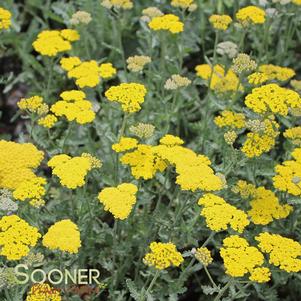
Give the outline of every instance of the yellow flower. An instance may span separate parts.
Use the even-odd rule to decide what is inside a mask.
[[[58,120],[56,116],[52,114],[48,114],[44,117],[43,117],[38,120],[38,124],[46,128],[52,128]]]
[[[101,160],[100,160],[97,158],[88,153],[82,153],[82,155],[81,156],[85,158],[88,158],[89,159],[91,163],[91,167],[92,169],[96,168],[100,168],[102,167],[102,163]]]
[[[295,76],[295,72],[293,69],[285,67],[276,66],[276,65],[269,64],[267,65],[262,65],[259,67],[259,71],[267,76],[269,80],[273,80],[286,81],[290,79]]]
[[[110,87],[105,93],[106,98],[110,101],[116,101],[120,103],[122,107],[122,109],[126,112],[131,113],[139,111],[141,108],[140,104],[141,105],[144,101],[145,96],[147,92],[146,88],[143,84],[135,83],[122,83],[121,85],[115,86]]]
[[[207,249],[209,248],[203,247],[199,247],[201,248],[193,249],[192,252],[197,260],[205,266],[207,267],[207,266],[213,262],[213,257],[212,259],[211,252]]]
[[[22,110],[26,110],[30,112],[31,113],[35,113],[39,115],[42,115],[47,113],[49,109],[47,104],[45,104],[43,98],[39,96],[32,96],[34,97],[27,98],[23,98],[17,103],[18,107]]]
[[[30,247],[34,247],[41,236],[37,228],[30,226],[27,222],[20,218],[16,215],[11,215],[9,216],[5,216],[0,219],[0,244],[1,248],[0,251],[0,255],[5,256],[9,260],[18,260],[28,255],[30,250]]]
[[[48,162],[48,166],[52,168],[52,173],[60,178],[60,184],[70,189],[75,189],[78,187],[82,187],[85,183],[85,178],[87,174],[93,167],[93,160],[85,154],[79,157],[75,157],[71,158],[70,156],[63,154],[57,155],[51,158]]]
[[[225,110],[221,112],[221,113],[219,116],[215,117],[214,121],[217,126],[221,128],[223,127],[227,127],[240,129],[245,127],[246,123],[246,119],[244,114],[240,113],[236,113],[231,111]]]
[[[301,271],[301,259],[297,257],[301,257],[301,244],[298,242],[288,238],[281,236],[277,234],[272,234],[265,232],[259,234],[255,239],[259,242],[258,246],[262,252],[269,254],[269,260],[270,264],[272,264],[289,273],[295,272],[296,273]]]
[[[246,26],[253,23],[254,24],[263,24],[265,21],[265,17],[266,15],[264,10],[258,7],[254,6],[248,6],[241,9],[236,13],[236,17],[239,22],[244,26]]]
[[[7,10],[1,7],[0,8],[0,30],[4,29],[8,29],[11,25],[11,15],[10,11]]]
[[[275,188],[279,189],[281,191],[286,191],[291,194],[297,196],[301,196],[301,148],[296,148],[292,153],[292,157],[296,160],[292,160],[284,161],[282,164],[276,165],[275,170],[276,174],[273,178],[273,183]]]
[[[39,53],[43,55],[50,56],[54,56],[61,52],[71,50],[72,46],[71,47],[71,42],[77,41],[80,37],[77,31],[69,29],[65,29],[63,30],[45,30],[39,33],[37,38],[32,44],[34,49]]]
[[[197,76],[201,77],[202,79],[210,81],[210,89],[214,90],[219,93],[231,92],[235,92],[237,89],[239,82],[239,80],[236,74],[230,69],[226,72],[225,72],[224,68],[220,65],[215,65],[212,72],[212,67],[207,64],[201,64],[203,65],[198,65],[195,69],[197,73]],[[242,86],[240,85],[238,90],[242,90]]]
[[[225,142],[229,145],[233,145],[233,144],[237,138],[238,136],[236,132],[234,131],[229,131],[224,134],[224,138]]]
[[[61,296],[59,290],[56,289],[50,286],[49,284],[45,283],[40,283],[32,286],[26,297],[26,301],[62,301]]]
[[[114,187],[105,188],[99,193],[98,197],[99,201],[104,205],[104,210],[111,212],[114,216],[114,217],[118,219],[123,220],[127,218],[131,212],[133,206],[136,202],[136,194],[138,190],[136,185],[128,183],[124,183]]]
[[[167,243],[156,242],[152,242],[149,247],[150,247],[151,252],[147,253],[144,258],[144,263],[149,266],[153,266],[155,268],[159,270],[163,270],[171,266],[175,266],[178,267],[184,260],[180,252],[177,251],[176,246],[172,243],[171,242]]]
[[[298,145],[300,145],[301,143],[301,126],[297,126],[299,127],[294,127],[286,130],[283,134],[284,137],[288,139],[292,140],[293,144]]]
[[[281,87],[276,84],[270,84],[257,88],[253,88],[252,93],[246,96],[245,101],[246,106],[255,112],[261,114],[268,112],[271,112],[275,114],[279,114],[285,116],[288,114],[290,108],[301,108],[301,99],[298,93],[294,91]]]
[[[86,97],[85,92],[75,90],[67,91],[60,94],[62,99],[53,104],[50,109],[55,115],[59,117],[64,115],[68,121],[75,121],[80,124],[84,124],[92,122],[95,118],[95,113],[93,110],[92,103],[84,98]]]
[[[147,22],[151,21],[152,19],[156,17],[164,15],[163,14],[161,10],[160,10],[156,7],[149,7],[145,9],[143,9],[142,14],[141,20]]]
[[[226,15],[211,15],[209,19],[209,21],[212,25],[214,29],[220,30],[224,31],[227,30],[232,21],[232,19],[230,16]]]
[[[168,31],[174,34],[182,32],[184,29],[184,25],[180,20],[178,16],[171,14],[166,14],[166,15],[155,17],[148,23],[149,26],[152,30],[157,31],[161,30]]]
[[[223,259],[226,271],[227,274],[233,277],[242,277],[247,274],[250,273],[249,279],[254,281],[261,282],[266,282],[270,280],[270,276],[271,274],[267,268],[262,268],[264,261],[264,256],[257,248],[250,246],[248,242],[243,238],[236,235],[231,235],[223,240],[223,246],[220,251],[220,254]]]
[[[292,4],[293,3],[297,5],[300,5],[301,7],[301,0],[292,0]]]
[[[197,5],[193,3],[193,0],[171,0],[171,5],[175,7],[179,7],[183,9],[188,9],[190,11]]]
[[[164,145],[169,146],[181,145],[184,144],[184,141],[177,136],[173,136],[173,135],[168,134],[166,135],[160,139],[160,144]]]
[[[111,78],[116,75],[117,71],[113,66],[111,63],[104,63],[99,66],[99,74],[101,78],[107,79]]]
[[[207,226],[213,231],[217,231],[226,230],[229,225],[235,230],[241,233],[250,222],[249,221],[246,213],[229,204],[222,198],[211,193],[207,193],[202,197],[198,200],[198,204],[204,207],[201,212],[201,215],[205,217]]]
[[[80,233],[76,224],[74,224],[70,219],[66,219],[55,223],[49,228],[47,232],[43,237],[42,244],[46,247],[51,250],[55,250],[57,249],[64,252],[73,253],[73,254],[78,253],[78,251],[81,246]]]
[[[116,152],[118,153],[137,148],[138,142],[136,139],[132,138],[125,137],[121,137],[119,142],[115,144],[112,145],[112,149]]]
[[[256,72],[252,73],[252,74],[248,76],[248,82],[253,85],[260,85],[264,83],[269,80],[269,78],[265,73],[259,72]]]
[[[233,64],[231,68],[236,74],[240,74],[244,72],[249,72],[255,70],[257,67],[257,63],[253,60],[252,60],[250,56],[244,53],[239,53],[233,60]]]

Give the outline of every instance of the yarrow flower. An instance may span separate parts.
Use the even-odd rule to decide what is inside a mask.
[[[136,124],[138,125],[134,125],[129,128],[130,132],[134,135],[140,138],[141,139],[147,139],[153,136],[155,129],[155,128],[152,124],[140,123]]]
[[[55,250],[57,249],[61,251],[66,252],[73,254],[78,253],[78,251],[81,246],[80,233],[76,224],[74,224],[70,219],[66,219],[57,222],[50,227],[47,232],[43,237],[42,244],[46,247],[51,250]]]
[[[230,68],[226,73],[223,66],[219,65],[215,65],[212,70],[211,66],[207,64],[201,64],[203,65],[198,65],[195,69],[197,73],[197,77],[198,76],[205,80],[210,81],[210,89],[214,90],[219,93],[233,92],[236,91],[239,84],[239,80],[236,74]],[[240,85],[238,90],[242,90],[242,86]]]
[[[107,79],[111,78],[116,75],[117,71],[111,63],[104,63],[99,65],[95,60],[86,61],[82,61],[77,57],[70,57],[66,58],[62,58],[60,61],[61,68],[68,72],[68,78],[76,78],[76,83],[80,88],[89,87],[95,87],[100,83],[100,78]]]
[[[270,64],[266,64],[268,65],[263,65],[259,66],[259,71],[267,76],[269,80],[273,80],[286,81],[290,79],[296,75],[294,74],[296,74],[294,70],[290,68],[278,66]]]
[[[234,43],[230,41],[224,41],[226,42],[222,42],[217,45],[217,50],[216,50],[218,54],[222,55],[226,55],[227,56],[231,59],[235,57],[238,53],[238,46]]]
[[[183,77],[178,74],[173,74],[165,83],[164,88],[167,90],[175,90],[177,89],[186,87],[191,84],[191,79],[190,81],[187,77]]]
[[[234,131],[229,131],[224,134],[224,138],[225,142],[229,145],[233,145],[233,144],[237,138],[238,136],[236,132]]]
[[[211,15],[209,19],[209,21],[212,25],[214,29],[220,30],[224,31],[228,29],[229,25],[232,23],[232,19],[230,16],[226,15]]]
[[[164,15],[162,11],[156,7],[149,7],[145,9],[143,9],[142,13],[141,20],[146,22],[150,22],[153,18]]]
[[[60,94],[61,100],[59,100],[51,106],[50,110],[58,117],[62,116],[66,117],[68,121],[75,121],[80,124],[84,124],[92,122],[95,118],[95,112],[93,111],[93,107],[91,102],[85,99],[87,95],[83,92],[78,90],[73,90],[69,91],[65,91]]]
[[[237,113],[227,110],[225,110],[221,112],[219,116],[215,117],[214,121],[217,126],[221,128],[223,127],[227,127],[240,129],[246,126],[246,118],[244,114],[242,113]]]
[[[207,249],[209,248],[203,247],[199,247],[201,248],[193,249],[192,250],[192,254],[194,254],[195,258],[202,264],[206,267],[213,262],[213,257],[212,259],[211,252]]]
[[[250,56],[244,53],[239,53],[236,58],[233,59],[233,63],[231,68],[236,74],[240,74],[244,72],[249,72],[255,70],[257,67],[257,65],[255,61],[250,58]]]
[[[149,247],[151,251],[151,252],[147,253],[144,258],[143,260],[146,265],[151,266],[158,270],[163,270],[168,268],[169,267],[174,266],[178,267],[184,260],[180,252],[177,251],[176,246],[172,243],[152,242]]]
[[[115,187],[111,187],[105,188],[99,193],[98,198],[100,202],[104,205],[104,210],[111,212],[114,216],[114,217],[118,219],[123,220],[127,218],[131,212],[133,206],[136,202],[136,194],[138,190],[137,186],[133,184],[129,183],[124,183]]]
[[[301,145],[301,126],[297,126],[299,127],[295,127],[287,129],[283,134],[284,137],[290,140],[292,140],[292,143],[296,145]]]
[[[49,284],[45,283],[40,283],[32,286],[29,291],[26,298],[26,301],[61,301],[62,299],[59,290],[56,289],[50,286]]]
[[[253,85],[256,85],[254,86],[260,85],[268,81],[269,79],[269,78],[265,73],[259,72],[256,72],[252,73],[252,74],[248,76],[248,82]]]
[[[223,259],[226,271],[227,274],[233,277],[242,277],[247,274],[250,273],[249,280],[261,283],[269,281],[271,274],[268,268],[262,267],[264,260],[264,256],[256,247],[250,246],[248,242],[243,238],[236,235],[231,235],[223,240],[223,246],[220,251],[220,254]]]
[[[4,29],[8,29],[11,25],[11,15],[10,11],[7,10],[1,7],[0,8],[0,30]]]
[[[92,18],[91,19],[91,14],[85,11],[77,11],[77,12],[73,14],[70,20],[70,24],[74,25],[83,24],[89,24],[91,22]]]
[[[27,222],[20,218],[16,215],[12,215],[8,216],[5,216],[0,219],[0,247],[1,245],[0,254],[1,256],[5,256],[8,260],[18,260],[28,255],[30,248],[35,246],[38,240],[41,236],[37,228],[31,226]]]
[[[122,83],[121,85],[115,86],[110,87],[105,93],[106,98],[110,101],[115,101],[120,103],[122,108],[125,112],[131,113],[139,111],[141,108],[140,104],[141,105],[144,101],[145,96],[147,92],[146,88],[143,84],[135,83]]]
[[[275,170],[276,174],[273,178],[273,183],[275,188],[279,189],[281,191],[286,191],[291,194],[297,196],[301,196],[301,148],[296,148],[292,153],[293,160],[288,160],[283,162],[282,164],[276,165]]]
[[[197,6],[194,2],[193,4],[194,0],[171,0],[171,5],[175,7],[179,7],[183,9],[189,9],[187,10],[191,12],[197,9]]]
[[[17,104],[20,109],[20,110],[24,110],[29,112],[30,113],[35,113],[39,115],[42,115],[47,114],[48,110],[49,112],[49,108],[47,104],[45,104],[43,98],[39,96],[33,96],[29,98],[22,98]]]
[[[85,183],[85,178],[87,174],[91,169],[95,168],[95,162],[93,158],[84,154],[82,156],[74,157],[73,158],[65,154],[56,155],[48,161],[48,166],[52,168],[52,173],[60,178],[60,184],[70,189],[75,189],[78,187],[82,187]]]
[[[264,232],[265,233],[261,233],[255,238],[259,243],[258,248],[263,252],[269,254],[269,263],[272,264],[289,273],[293,272],[297,273],[301,271],[301,259],[297,257],[301,257],[301,245],[300,243],[289,238],[283,237],[281,235]]]
[[[0,210],[2,211],[9,212],[13,212],[18,210],[18,204],[12,200],[13,196],[10,190],[6,189],[0,189]]]
[[[150,63],[151,62],[151,58],[149,56],[139,55],[134,55],[136,56],[132,56],[127,59],[127,67],[130,71],[134,72],[138,72],[142,71],[145,65]]]
[[[168,134],[165,135],[165,136],[161,138],[159,142],[160,142],[161,145],[172,146],[180,145],[184,144],[184,141],[180,138],[176,136]]]
[[[211,193],[207,193],[202,197],[198,200],[198,204],[203,207],[200,214],[205,217],[207,226],[213,231],[217,231],[226,230],[229,225],[235,230],[241,233],[250,222],[249,221],[246,213],[229,204],[222,198]]]
[[[64,52],[72,49],[71,42],[79,40],[80,36],[76,30],[66,29],[62,30],[45,30],[39,33],[37,39],[32,43],[33,47],[36,51],[42,55],[50,56],[54,56],[61,52]]]
[[[118,153],[121,152],[125,152],[125,151],[137,148],[138,142],[136,139],[127,137],[121,137],[118,143],[112,145],[112,149],[116,152]]]
[[[241,9],[236,13],[236,17],[239,22],[244,26],[247,26],[251,24],[263,24],[265,21],[265,17],[266,15],[264,10],[258,7],[254,6],[248,6]]]
[[[155,17],[148,23],[148,25],[152,30],[157,31],[161,30],[168,31],[174,34],[182,32],[184,29],[184,23],[181,22],[178,16],[171,14],[166,14],[166,15]]]
[[[112,7],[119,9],[121,8],[126,10],[129,9],[133,8],[133,2],[130,0],[102,0],[101,3],[102,6],[109,9],[114,8]]]
[[[39,119],[38,118],[38,123],[39,125],[49,129],[53,127],[55,125],[58,120],[58,119],[55,115],[51,114],[47,114],[47,115]]]

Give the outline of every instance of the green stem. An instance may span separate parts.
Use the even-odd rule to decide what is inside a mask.
[[[145,293],[142,292],[141,295],[140,301],[144,301],[147,296],[151,290],[159,276],[160,272],[161,271],[157,270],[156,273],[153,278]]]
[[[230,286],[232,284],[233,280],[232,278],[220,291],[214,300],[215,301],[219,301],[226,291]]]

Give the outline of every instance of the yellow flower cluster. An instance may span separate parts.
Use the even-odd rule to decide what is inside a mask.
[[[266,73],[259,72],[256,72],[252,73],[252,74],[248,76],[248,82],[253,85],[260,85],[268,81],[269,79],[268,75],[264,74]]]
[[[42,117],[38,120],[38,123],[41,127],[42,126],[46,128],[52,128],[58,120],[56,116],[52,114],[47,114],[46,116]]]
[[[274,147],[276,138],[279,134],[278,127],[279,129],[279,125],[278,123],[274,121],[269,119],[265,119],[263,122],[264,127],[263,128],[262,133],[261,131],[251,132],[247,134],[247,138],[241,150],[245,153],[246,156],[250,158],[255,157],[257,157],[264,153],[269,151]]]
[[[288,114],[290,108],[301,108],[301,99],[298,93],[294,91],[281,87],[276,84],[270,84],[257,88],[253,88],[252,93],[246,96],[245,101],[246,106],[255,112],[261,114],[268,112],[271,112],[275,114],[279,114],[285,116]]]
[[[4,29],[8,29],[11,25],[11,15],[10,11],[7,10],[1,7],[0,8],[0,30]]]
[[[44,156],[43,152],[38,150],[33,144],[29,143],[24,144],[20,144],[13,142],[2,140],[0,140],[0,175],[1,173],[0,182],[0,188],[7,188],[13,190],[17,189],[24,181],[33,180],[37,178],[33,171],[33,169],[37,168],[41,162]]]
[[[258,246],[262,252],[269,254],[269,262],[272,264],[289,273],[294,272],[296,273],[301,271],[301,258],[297,258],[301,256],[301,244],[298,242],[280,235],[264,232],[259,234],[255,239],[259,242]]]
[[[168,31],[174,34],[182,32],[184,29],[184,25],[180,20],[178,16],[171,14],[166,14],[166,15],[155,17],[148,23],[149,26],[152,30],[157,31],[161,30]]]
[[[139,55],[134,55],[136,56],[129,57],[127,60],[127,67],[130,71],[134,72],[138,72],[142,71],[145,65],[150,63],[151,62],[151,58],[149,56]]]
[[[101,5],[106,8],[110,9],[114,7],[118,9],[123,8],[121,9],[125,9],[125,10],[133,8],[133,4],[131,0],[102,0]]]
[[[287,129],[283,134],[284,137],[288,139],[292,140],[293,144],[297,145],[301,145],[301,126],[297,126],[299,127],[295,127]]]
[[[16,215],[12,215],[8,216],[5,216],[0,219],[0,247],[1,245],[0,254],[1,256],[5,256],[8,260],[18,260],[28,255],[30,250],[30,247],[34,247],[41,236],[37,228],[30,226],[27,222],[20,218]]]
[[[193,0],[172,0],[171,3],[172,6],[177,7],[184,9],[188,9],[189,12],[195,11],[197,8],[197,4],[193,3]]]
[[[279,189],[281,191],[286,191],[291,194],[297,196],[301,196],[301,148],[296,148],[292,153],[292,157],[296,160],[292,160],[284,161],[280,166],[280,164],[275,167],[276,174],[273,178],[273,183],[275,188]]]
[[[39,115],[47,114],[49,108],[47,104],[45,104],[43,98],[39,96],[32,96],[34,97],[26,98],[22,98],[17,104],[20,109],[21,110],[25,110],[31,113],[35,113]]]
[[[295,76],[295,72],[293,69],[285,67],[282,67],[270,64],[266,64],[268,65],[262,65],[259,67],[259,71],[264,74],[268,77],[268,80],[273,80],[286,81],[290,79]]]
[[[240,53],[233,59],[233,63],[231,68],[236,74],[240,74],[244,72],[250,72],[256,69],[257,67],[257,63],[253,60],[252,60],[250,56],[244,53]]]
[[[198,65],[195,69],[197,73],[197,76],[201,77],[202,79],[210,81],[210,89],[214,90],[220,93],[231,92],[236,91],[239,84],[239,80],[236,74],[230,69],[226,72],[222,66],[220,65],[215,65],[213,69],[213,72],[211,66],[207,64],[203,64],[202,65]],[[239,89],[242,90],[242,86],[240,86]]]
[[[95,112],[93,111],[93,107],[91,102],[85,99],[86,95],[84,92],[76,90],[72,90],[70,91],[66,91],[60,94],[62,100],[58,100],[55,104],[52,105],[50,109],[55,115],[59,117],[64,116],[66,117],[68,121],[75,121],[80,124],[91,123],[95,118]]]
[[[211,252],[207,249],[209,248],[203,247],[199,247],[201,248],[193,249],[192,253],[194,253],[195,258],[206,267],[213,262],[213,257],[212,259]]]
[[[68,78],[76,78],[76,83],[80,88],[89,87],[94,87],[98,85],[100,81],[100,78],[107,79],[112,77],[116,75],[117,71],[111,63],[104,63],[100,65],[94,60],[86,61],[81,61],[80,58],[73,56],[75,57],[62,58],[60,61],[61,68],[68,72]]]
[[[75,189],[78,187],[82,187],[85,183],[85,178],[87,174],[91,169],[95,167],[95,162],[92,157],[88,156],[84,153],[82,156],[74,157],[73,158],[65,154],[56,155],[48,161],[48,166],[52,168],[52,173],[60,178],[60,184],[70,189]]]
[[[27,293],[26,301],[62,301],[61,296],[59,290],[55,289],[48,284],[46,283],[40,283],[32,286],[28,294]]]
[[[293,3],[297,5],[300,5],[301,7],[301,0],[292,0],[292,4]]]
[[[191,79],[190,81],[187,77],[183,77],[178,74],[173,74],[165,83],[164,88],[168,90],[177,90],[175,89],[186,87],[191,84]]]
[[[289,204],[281,205],[278,199],[275,194],[271,191],[261,187],[256,188],[255,186],[244,181],[240,181],[237,183],[238,193],[242,192],[243,197],[247,195],[251,198],[250,202],[251,210],[248,211],[248,214],[254,224],[263,225],[267,225],[275,219],[279,219],[286,218],[290,213],[293,209]]]
[[[70,219],[66,219],[55,223],[49,228],[47,232],[43,237],[42,244],[51,250],[55,250],[57,249],[64,252],[73,253],[73,254],[78,253],[78,251],[81,246],[80,233],[76,224],[74,224]]]
[[[221,128],[224,127],[228,127],[240,129],[246,126],[246,119],[244,114],[240,113],[236,113],[231,111],[225,110],[221,112],[221,113],[219,116],[215,117],[214,121],[217,126]]]
[[[136,185],[129,183],[124,183],[115,187],[111,187],[105,188],[99,193],[98,198],[100,202],[104,205],[104,210],[111,212],[114,216],[114,217],[118,219],[123,220],[127,218],[131,212],[133,206],[136,202],[136,194],[138,190]]]
[[[264,261],[264,257],[262,253],[255,247],[250,246],[248,242],[243,238],[236,235],[231,235],[223,240],[223,246],[220,251],[220,254],[223,259],[227,274],[233,277],[242,277],[250,272],[249,280],[261,283],[270,281],[271,274],[268,268],[262,267]]]
[[[131,113],[139,111],[141,108],[140,104],[141,105],[144,101],[145,96],[147,92],[146,88],[143,84],[135,83],[122,83],[121,85],[115,86],[110,87],[105,93],[106,98],[110,101],[116,101],[120,103],[122,108],[125,112]]]
[[[144,263],[149,266],[151,266],[159,270],[163,270],[171,266],[175,266],[178,267],[184,260],[180,252],[177,251],[176,246],[172,243],[171,242],[167,243],[156,242],[152,242],[149,247],[150,247],[151,252],[147,253],[144,258]]]
[[[125,151],[137,148],[138,144],[138,142],[136,139],[132,138],[125,137],[121,137],[120,141],[117,143],[112,145],[112,149],[116,152],[118,153],[121,152],[125,152]]]
[[[71,42],[77,41],[80,37],[77,31],[69,29],[65,29],[63,30],[45,30],[39,33],[37,39],[33,43],[33,48],[39,53],[43,55],[50,56],[54,56],[61,52],[71,50],[72,46],[71,47]]]
[[[248,6],[241,9],[236,13],[236,17],[239,22],[244,26],[248,26],[250,24],[263,24],[265,21],[265,17],[266,15],[264,10],[258,7],[254,6]]]
[[[184,141],[180,138],[179,137],[168,134],[166,135],[159,140],[160,144],[168,146],[173,146],[180,145],[184,144]]]
[[[209,21],[212,25],[214,29],[220,30],[224,31],[227,30],[232,21],[232,18],[228,15],[211,15],[209,19]]]
[[[226,230],[229,225],[235,230],[241,233],[250,222],[249,221],[246,213],[229,204],[222,198],[211,193],[207,193],[202,197],[198,200],[198,205],[205,207],[201,211],[201,215],[205,217],[207,226],[214,231],[219,231]]]

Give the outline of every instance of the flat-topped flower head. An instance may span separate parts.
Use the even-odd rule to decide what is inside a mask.
[[[151,62],[151,58],[149,56],[139,55],[134,55],[136,56],[132,56],[127,59],[127,67],[130,71],[134,72],[138,72],[142,71],[145,65],[150,63]]]
[[[180,252],[177,251],[176,246],[172,243],[152,242],[149,247],[151,251],[145,255],[144,259],[143,260],[146,265],[151,266],[158,270],[163,270],[168,268],[172,266],[178,267],[184,260]]]
[[[126,10],[131,9],[133,8],[133,4],[132,0],[101,0],[101,5],[106,8],[108,9],[112,9],[113,7],[117,9],[122,9]]]
[[[50,108],[51,112],[55,114],[55,116],[60,117],[64,116],[69,122],[74,121],[80,124],[84,124],[92,122],[95,118],[95,113],[93,109],[92,103],[88,100],[85,99],[86,95],[84,92],[76,90],[64,91],[60,96],[62,99],[53,104]]]
[[[11,25],[11,12],[1,7],[0,8],[0,30],[4,29],[4,30],[8,29]]]
[[[139,111],[141,108],[141,104],[144,102],[147,91],[144,85],[143,84],[135,83],[122,83],[121,85],[115,86],[110,87],[105,93],[106,98],[110,101],[115,101],[121,104],[122,109],[126,112],[131,113]]]
[[[45,283],[41,283],[37,284],[34,284],[30,289],[27,295],[26,300],[27,301],[61,301],[62,299],[59,290],[52,287],[49,284]]]
[[[197,5],[194,2],[194,0],[171,0],[171,5],[175,7],[178,7],[182,9],[188,9],[189,12],[193,11],[197,9]]]
[[[53,114],[47,114],[46,116],[42,117],[38,120],[38,123],[39,125],[49,129],[53,127],[55,125],[58,120],[58,118]]]
[[[30,251],[30,249],[36,245],[38,240],[41,236],[37,228],[31,226],[27,222],[16,215],[11,215],[9,216],[5,216],[0,219],[0,255],[5,257],[9,260],[18,260],[28,255]]]
[[[22,98],[17,104],[20,109],[20,110],[29,112],[30,113],[34,113],[40,115],[48,114],[46,113],[49,111],[49,107],[48,106],[44,101],[42,97],[38,96],[31,96],[33,97],[26,98]]]
[[[58,53],[67,51],[72,49],[71,42],[79,40],[80,36],[76,30],[65,29],[63,30],[45,30],[39,33],[37,39],[32,43],[33,47],[36,51],[42,55],[51,56],[56,56]]]
[[[209,19],[209,21],[212,25],[214,29],[220,30],[224,31],[228,29],[229,25],[232,23],[232,19],[230,16],[226,15],[211,15]]]
[[[184,144],[184,141],[180,138],[177,136],[172,135],[168,134],[166,135],[160,139],[160,144],[164,145],[169,146],[181,145]]]
[[[178,16],[171,14],[166,14],[166,15],[155,17],[148,23],[149,26],[152,30],[157,31],[163,30],[164,31],[168,31],[174,34],[182,32],[184,29],[184,23],[181,22]]]
[[[104,63],[99,66],[99,74],[101,78],[105,79],[109,79],[115,76],[117,72],[117,70],[113,67],[112,63]]]
[[[78,253],[78,251],[81,246],[80,233],[78,228],[76,224],[69,219],[65,219],[55,223],[49,228],[47,232],[43,237],[42,244],[46,247],[51,250],[59,250],[63,252],[67,252],[73,254]]]
[[[98,198],[100,202],[104,205],[104,210],[111,212],[115,218],[122,220],[126,219],[132,211],[132,208],[136,202],[136,194],[138,190],[137,186],[133,184],[129,183],[124,183],[115,187],[111,187],[105,188],[99,193]]]
[[[134,138],[125,137],[121,137],[118,143],[112,145],[112,148],[115,152],[120,153],[118,152],[123,152],[137,148],[138,144],[138,141]]]
[[[242,8],[236,13],[236,17],[239,22],[244,26],[247,26],[251,24],[263,24],[265,21],[266,14],[264,10],[258,7],[254,6],[249,6]]]
[[[259,66],[259,71],[266,75],[268,78],[268,80],[273,80],[286,81],[290,79],[295,76],[296,72],[292,69],[287,67],[283,67],[275,65],[269,64],[265,64],[267,65],[263,65]]]
[[[164,88],[167,90],[175,90],[180,88],[184,88],[190,85],[191,84],[191,80],[190,80],[186,77],[181,76],[178,74],[173,74],[165,83]]]
[[[251,74],[250,74],[247,79],[250,84],[256,86],[260,85],[268,81],[269,79],[269,78],[265,73],[259,72],[255,72]]]
[[[221,128],[226,127],[240,129],[245,127],[246,123],[246,118],[244,114],[242,113],[237,113],[227,110],[225,110],[221,112],[219,116],[215,117],[214,121],[217,126]]]

